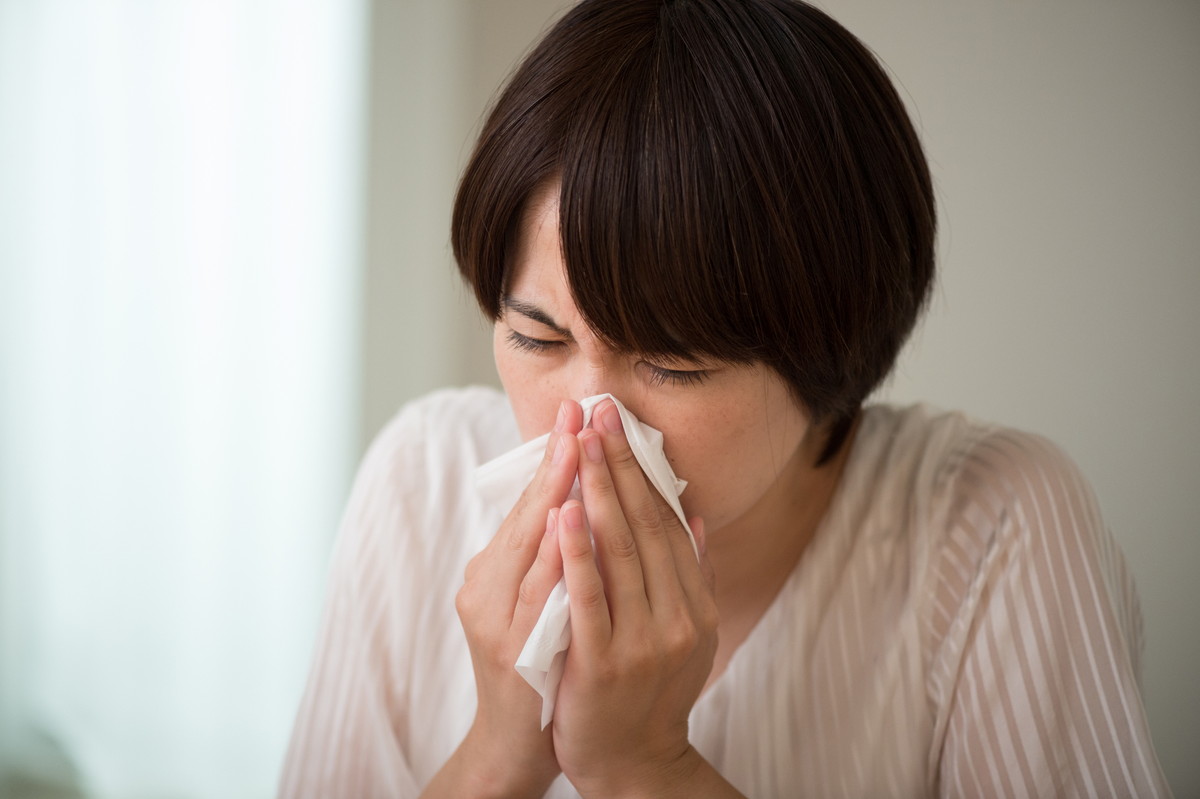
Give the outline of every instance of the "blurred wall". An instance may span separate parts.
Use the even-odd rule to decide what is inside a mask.
[[[362,439],[364,446],[402,402],[439,386],[484,382],[499,385],[491,360],[490,329],[456,274],[449,246],[449,225],[455,185],[493,93],[543,28],[568,3],[482,0],[376,0],[372,5],[366,181],[367,187],[363,337]]]
[[[1145,697],[1159,755],[1178,796],[1200,795],[1200,764],[1193,755],[1200,731],[1200,622],[1195,611],[1200,595],[1190,571],[1200,564],[1200,493],[1197,489],[1200,315],[1194,311],[1200,293],[1200,5],[1164,0],[1134,4],[1103,0],[1054,2],[923,0],[898,4],[882,0],[826,0],[821,5],[871,46],[895,75],[924,137],[941,204],[940,283],[929,315],[883,395],[897,401],[924,400],[1046,434],[1071,452],[1094,483],[1109,521],[1135,570],[1146,620]],[[373,4],[363,438],[368,439],[401,402],[438,385],[494,381],[487,330],[454,276],[448,249],[448,217],[454,184],[487,99],[541,30],[568,4],[557,0],[379,0]]]

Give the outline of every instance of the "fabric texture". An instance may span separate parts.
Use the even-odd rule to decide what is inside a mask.
[[[1101,519],[1096,499],[1075,465],[1052,444],[1035,436],[920,407],[867,407],[839,486],[821,526],[776,599],[690,714],[692,744],[736,787],[750,797],[1097,796],[1170,796],[1151,744],[1138,684],[1142,629],[1136,594],[1123,557]],[[412,797],[437,772],[465,734],[474,715],[475,691],[469,651],[453,605],[466,562],[492,537],[507,510],[487,506],[472,485],[474,468],[520,443],[507,399],[492,389],[441,391],[408,405],[377,438],[361,466],[338,537],[320,638],[280,783],[281,797]],[[577,795],[561,775],[546,796]]]

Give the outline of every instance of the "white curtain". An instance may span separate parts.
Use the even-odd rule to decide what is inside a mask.
[[[0,795],[17,795],[21,785],[64,783],[67,792],[99,797],[258,797],[271,795],[310,654],[330,544],[356,453],[356,307],[364,18],[362,0],[96,0],[0,0]]]

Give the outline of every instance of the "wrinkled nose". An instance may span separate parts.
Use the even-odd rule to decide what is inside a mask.
[[[612,381],[611,370],[602,365],[582,363],[573,378],[570,390],[572,400],[580,401],[587,397],[604,393],[614,393],[611,387]]]
[[[577,401],[600,394],[609,394],[621,401],[629,411],[637,415],[644,394],[633,384],[636,379],[628,370],[620,367],[607,368],[603,366],[590,365],[576,372],[572,381],[571,398]]]

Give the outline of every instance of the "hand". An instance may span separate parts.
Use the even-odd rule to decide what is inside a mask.
[[[666,796],[662,786],[679,787],[708,766],[688,743],[688,716],[711,671],[717,640],[717,614],[710,566],[703,554],[699,561],[678,518],[644,476],[626,440],[616,408],[607,400],[595,409],[593,428],[577,434],[579,473],[584,502],[566,501],[558,515],[558,538],[570,598],[572,639],[557,700],[553,725],[555,753],[564,772],[583,795],[619,796],[625,793]],[[703,535],[699,518],[692,525]]]
[[[536,475],[487,547],[467,564],[464,582],[455,604],[469,644],[475,676],[478,704],[474,721],[462,744],[424,792],[426,796],[499,795],[542,795],[559,772],[550,731],[540,729],[541,698],[515,670],[514,664],[550,593],[563,571],[553,521],[576,479],[578,447],[574,436],[582,426],[582,411],[576,402],[564,402]]]

